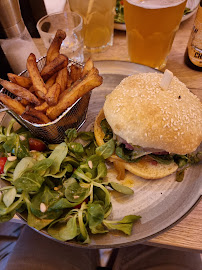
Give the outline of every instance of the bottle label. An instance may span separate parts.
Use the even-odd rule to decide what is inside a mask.
[[[202,8],[200,5],[199,7],[194,24],[190,38],[188,46],[188,54],[190,59],[193,64],[199,67],[202,67]]]

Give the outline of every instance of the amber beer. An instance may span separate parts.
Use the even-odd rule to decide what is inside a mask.
[[[124,13],[127,32],[128,46],[128,50],[131,61],[137,63],[149,66],[158,69],[160,69],[164,67],[166,63],[166,59],[170,51],[176,31],[178,30],[181,19],[182,18],[186,2],[186,0],[124,0]]]

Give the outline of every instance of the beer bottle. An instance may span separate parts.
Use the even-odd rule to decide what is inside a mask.
[[[201,0],[199,6],[194,23],[194,25],[189,39],[187,48],[185,54],[185,63],[191,68],[198,71],[202,71],[202,0]]]

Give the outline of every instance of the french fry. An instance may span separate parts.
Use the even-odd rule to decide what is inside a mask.
[[[72,126],[82,118],[84,114],[84,111],[87,109],[90,98],[90,93],[88,93],[81,98],[76,105],[77,109],[77,113],[75,114],[71,114],[71,117],[65,118],[61,118],[60,123],[61,126]]]
[[[33,86],[33,84],[29,89],[30,92],[35,94],[39,99],[44,99],[45,98],[45,94],[40,91],[36,90],[35,92],[35,90]]]
[[[30,86],[28,90],[32,93],[36,91],[35,90],[32,84],[31,88]]]
[[[57,75],[59,74],[56,73],[54,74],[46,81],[45,85],[48,90],[56,81]]]
[[[20,102],[22,105],[26,107],[26,106],[30,104],[27,100],[19,97],[17,97],[16,100]]]
[[[21,115],[25,112],[25,108],[21,103],[14,99],[13,99],[5,94],[1,93],[0,94],[0,101],[2,101],[4,105],[5,105],[10,109],[14,111],[16,113],[20,115]]]
[[[32,117],[34,116],[27,114],[29,113],[24,113],[22,116],[24,117],[22,118],[32,123],[39,124],[44,124],[40,121],[35,117]]]
[[[86,62],[83,69],[81,76],[82,77],[84,77],[86,74],[87,76],[87,74],[94,66],[93,62],[91,58],[89,58]]]
[[[29,89],[31,87],[32,83],[31,79],[27,77],[19,76],[15,74],[11,73],[7,73],[7,75],[10,81],[14,83],[19,85],[20,86],[25,87],[23,88]]]
[[[68,74],[69,76],[67,68],[63,68],[63,69],[59,71],[56,78],[56,82],[60,85],[60,92],[62,92],[67,88]]]
[[[66,37],[66,33],[62,30],[58,29],[56,33],[54,38],[47,52],[46,65],[50,63],[52,61],[59,55],[60,49],[62,42]]]
[[[53,74],[66,67],[67,67],[68,62],[68,58],[65,55],[59,54],[56,58],[44,67],[41,73],[41,77],[42,77],[44,81],[47,81]]]
[[[36,91],[40,91],[44,94],[48,93],[47,92],[47,88],[46,90],[45,84],[42,78],[41,77],[40,73],[37,66],[35,54],[31,53],[28,58],[27,61],[27,69],[28,71],[33,84],[33,86]]]
[[[32,108],[30,108],[21,115],[22,117],[30,122],[40,124],[45,124],[50,122],[51,120],[42,112]]]
[[[75,65],[71,65],[70,70],[71,70],[70,72],[70,76],[73,82],[77,81],[80,77],[81,79],[82,69],[82,68]]]
[[[40,105],[35,107],[35,109],[39,111],[46,112],[46,110],[47,110],[49,106],[46,101],[44,102]]]
[[[31,103],[33,103],[37,105],[41,104],[40,103],[36,96],[33,94],[28,90],[27,89],[20,86],[11,82],[1,79],[0,80],[0,84],[6,89],[10,92],[20,97],[25,99]]]
[[[39,98],[41,99],[45,99],[45,95],[40,91],[35,91],[35,95]]]
[[[97,68],[93,68],[83,79],[76,84],[75,83],[70,91],[65,90],[63,93],[65,93],[62,98],[59,99],[58,103],[54,106],[49,107],[46,112],[47,116],[52,120],[56,119],[59,115],[69,107],[77,100],[88,92],[92,90],[94,88],[100,85],[101,85],[102,81],[103,80],[101,76],[99,76]]]
[[[48,104],[48,105],[53,106],[57,104],[60,92],[60,85],[57,83],[56,83],[48,89],[48,93],[46,94],[45,99]]]
[[[59,100],[64,98],[64,97],[67,93],[71,91],[71,87],[70,90],[68,87],[65,91],[60,94],[59,99]],[[94,68],[92,73],[97,74],[99,74],[97,69],[95,68]],[[74,87],[81,81],[77,80],[79,81],[74,82],[74,84],[72,84],[72,87]],[[84,79],[83,77],[82,80]]]

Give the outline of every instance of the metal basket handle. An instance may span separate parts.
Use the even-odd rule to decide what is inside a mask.
[[[0,108],[0,113],[3,112],[10,110],[7,108],[2,108],[1,110]]]

